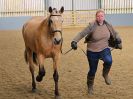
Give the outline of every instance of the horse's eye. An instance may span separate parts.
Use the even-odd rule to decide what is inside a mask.
[[[51,21],[50,19],[50,23],[53,23],[52,19]]]
[[[50,18],[48,25],[50,26],[53,22]]]
[[[63,24],[63,19],[61,21]]]

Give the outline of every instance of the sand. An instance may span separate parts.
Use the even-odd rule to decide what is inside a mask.
[[[68,54],[64,55],[61,56],[61,62],[59,67],[58,65],[59,77],[59,90],[61,95],[61,99],[133,99],[133,72],[132,74],[133,68],[133,44],[132,46],[133,38],[133,27],[116,27],[116,29],[119,33],[123,41],[123,49],[121,50],[113,50],[112,52],[113,60],[113,64],[110,72],[110,76],[112,80],[112,85],[106,85],[102,76],[102,61],[100,61],[96,75],[94,87],[94,95],[89,96],[87,92],[86,78],[89,68],[87,59],[83,52],[82,52],[80,48],[77,49],[79,50],[69,52]],[[29,71],[28,65],[25,63],[23,54],[25,49],[22,35],[21,30],[13,31],[2,31],[1,29],[0,34],[0,99],[54,99],[54,86],[53,73],[52,60],[50,59],[46,59],[44,65],[46,69],[46,75],[43,80],[43,81],[39,83],[37,81],[37,92],[32,94],[31,89],[31,75]],[[84,28],[72,28],[70,29],[63,29],[63,36],[64,40],[63,47],[63,52],[65,52],[70,49],[70,43],[73,37]],[[83,43],[84,39],[77,44],[83,49],[86,50],[86,45]],[[38,71],[38,67],[34,68],[36,69],[35,74],[37,75]]]

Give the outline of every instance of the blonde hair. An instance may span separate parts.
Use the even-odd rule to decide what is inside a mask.
[[[105,14],[104,10],[103,9],[99,9],[99,11],[98,9],[95,15],[96,17],[97,15],[97,14],[101,12]]]

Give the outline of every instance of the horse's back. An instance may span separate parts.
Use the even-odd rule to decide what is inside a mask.
[[[25,23],[23,27],[22,34],[23,32],[23,36],[25,43],[25,45],[31,48],[32,49],[36,49],[32,47],[35,47],[32,45],[35,45],[35,41],[37,38],[37,36],[41,30],[39,30],[39,26],[40,27],[42,22],[47,18],[44,17],[34,17],[32,18]]]
[[[27,21],[24,25],[25,31],[30,31],[28,30],[32,31],[35,31],[41,24],[46,18],[45,17],[41,17],[37,16],[39,17],[34,17]]]

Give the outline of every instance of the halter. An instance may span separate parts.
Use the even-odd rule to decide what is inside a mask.
[[[62,31],[60,30],[55,30],[50,33],[60,32],[62,36]],[[62,15],[58,15],[54,14],[53,15],[51,14],[49,18],[49,20],[51,16],[60,16]],[[50,25],[50,19],[49,21],[49,27]]]
[[[59,32],[60,32],[62,36],[62,31],[60,30],[55,30],[53,31],[52,32],[52,33]]]
[[[62,54],[62,46],[63,42],[62,31],[60,30],[55,30],[51,32],[52,34],[56,32],[60,32],[61,36],[61,45],[60,50]],[[53,16],[62,16],[60,15],[53,14],[52,16],[52,13],[49,17],[49,22],[48,24],[49,28],[51,23],[50,22],[50,17]]]
[[[53,16],[60,16],[62,15],[51,14],[50,17]]]

